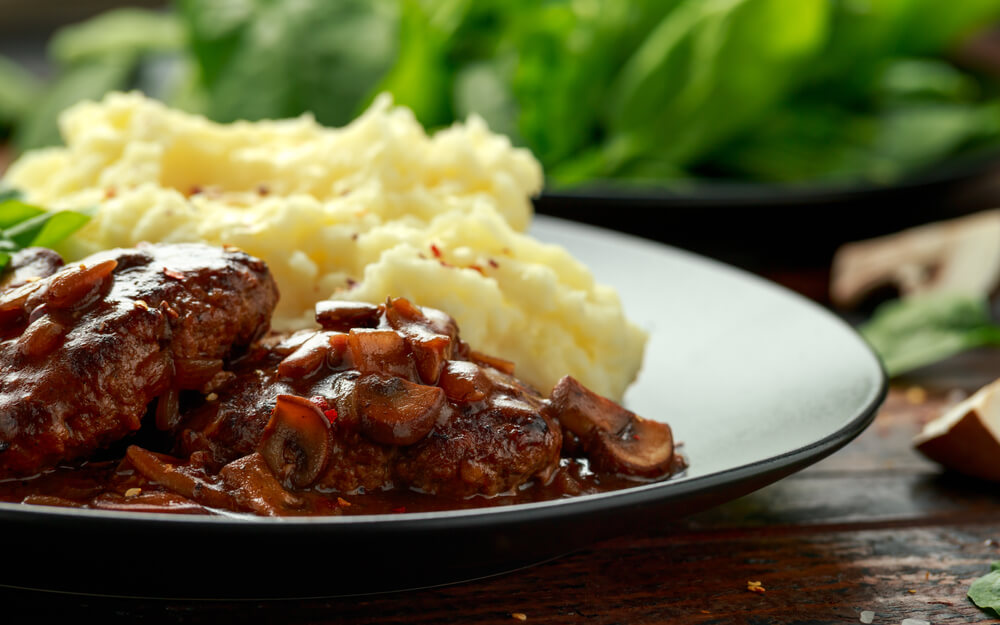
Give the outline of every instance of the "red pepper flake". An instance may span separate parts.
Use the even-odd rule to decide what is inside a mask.
[[[632,436],[633,440],[639,441],[640,440],[640,436],[637,434],[633,434]]]
[[[309,401],[316,405],[321,410],[325,411],[329,409],[329,405],[326,399],[322,396],[317,395],[310,398]]]
[[[185,278],[185,276],[183,273],[164,267],[163,272],[166,276],[174,279],[181,280]]]
[[[484,272],[483,268],[477,265],[471,265],[469,268],[474,270],[478,272],[482,275],[485,276],[485,272]]]
[[[269,195],[270,191],[269,187],[266,185],[262,184],[257,186],[257,193],[262,196],[266,196]]]
[[[395,508],[392,508],[391,512],[395,513],[405,513],[406,511],[406,507],[404,506],[400,506]]]
[[[336,409],[331,408],[324,410],[324,414],[328,419],[332,423],[337,419],[339,415]]]
[[[439,261],[439,262],[442,267],[449,268],[453,267],[454,266],[442,260]]]
[[[521,621],[526,621],[528,616],[524,613],[516,612],[515,613],[511,613],[511,617],[514,619]]]
[[[430,247],[431,251],[436,258],[441,258],[442,254],[440,250],[437,245],[431,243]]]
[[[112,187],[111,188],[107,188],[104,195],[105,199],[111,199],[115,197],[116,197],[117,193],[116,189]]]
[[[188,196],[190,196],[197,195],[202,193],[203,192],[203,188],[199,185],[194,185],[189,189]]]
[[[349,289],[353,289],[357,284],[357,281],[349,277],[346,280]]]
[[[499,267],[499,264],[492,258],[488,260],[488,264],[493,268],[495,269]]]
[[[337,504],[342,507],[350,507],[351,503],[341,497],[337,497]]]

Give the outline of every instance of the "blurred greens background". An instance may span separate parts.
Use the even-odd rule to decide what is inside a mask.
[[[545,166],[550,189],[591,184],[667,186],[717,180],[791,185],[893,183],[950,159],[1000,147],[1000,79],[982,59],[991,39],[977,36],[1000,19],[1000,0],[549,0],[187,0],[116,9],[110,1],[40,3],[37,8],[0,0],[0,12],[6,15],[0,59],[0,130],[19,151],[59,143],[56,116],[66,105],[113,90],[138,88],[175,106],[224,120],[289,117],[310,110],[321,123],[334,126],[350,122],[380,91],[389,91],[431,129],[476,112],[516,143],[531,148]],[[42,13],[51,17],[55,5],[69,24],[48,35]]]

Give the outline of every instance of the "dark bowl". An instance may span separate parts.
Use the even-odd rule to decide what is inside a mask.
[[[845,243],[888,234],[920,224],[956,217],[1000,205],[1000,148],[992,147],[943,163],[891,185],[861,183],[782,185],[723,181],[668,187],[627,187],[598,182],[573,190],[546,189],[535,201],[539,213],[592,224],[684,248],[749,270],[766,273],[773,268],[827,268],[837,248]]]

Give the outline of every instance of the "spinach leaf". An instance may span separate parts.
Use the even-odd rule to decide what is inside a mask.
[[[3,192],[8,199],[0,199],[0,270],[9,262],[11,253],[27,247],[52,247],[67,238],[90,220],[94,210],[76,211],[47,211],[39,207],[27,204],[19,199],[9,196],[9,192]]]
[[[991,320],[988,302],[984,299],[950,294],[935,294],[890,301],[879,307],[870,321],[859,329],[880,356],[888,373],[893,376],[943,359],[974,347],[1000,344],[1000,327]]]
[[[967,593],[967,595],[976,605],[982,609],[992,613],[995,617],[1000,616],[1000,573],[1000,561],[995,561],[991,565],[989,573],[975,580],[971,585]]]
[[[231,2],[218,2],[211,0],[180,0],[178,6],[198,69],[200,86],[205,92],[206,114],[219,121],[291,117],[310,110],[322,124],[341,125],[351,120],[364,100],[387,72],[395,59],[398,15],[395,5],[385,0],[366,1],[360,0],[278,2],[271,0],[239,0]]]

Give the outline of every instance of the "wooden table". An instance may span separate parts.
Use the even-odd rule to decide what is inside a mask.
[[[874,612],[874,623],[901,623],[906,617],[937,623],[979,623],[991,620],[964,597],[970,581],[986,572],[991,561],[1000,557],[1000,493],[995,485],[944,474],[912,450],[910,440],[924,422],[960,395],[953,390],[896,386],[871,428],[842,450],[814,466],[749,496],[649,533],[624,536],[538,566],[484,580],[435,589],[377,596],[284,602],[158,602],[64,596],[0,589],[0,609],[4,615],[36,613],[33,623],[73,615],[74,621],[212,623],[232,622],[315,623],[623,623],[722,624],[859,623],[862,611]],[[993,353],[979,353],[937,370],[933,379],[946,379],[945,371],[986,371],[996,359]],[[212,577],[211,566],[192,563],[192,571]],[[749,590],[750,582],[759,582],[763,592]],[[140,548],[155,554],[155,545],[136,545]]]

